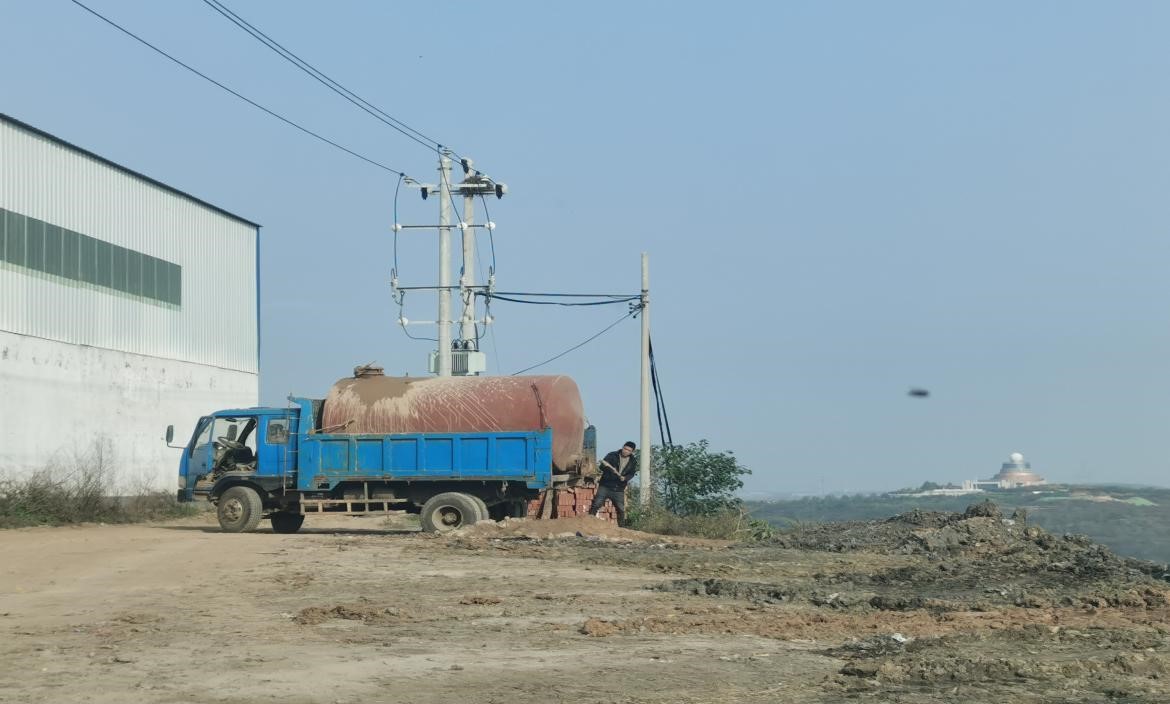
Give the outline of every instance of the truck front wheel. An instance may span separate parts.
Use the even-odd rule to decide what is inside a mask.
[[[437,495],[426,501],[420,513],[420,522],[424,531],[444,533],[466,526],[472,525],[479,520],[479,507],[475,499],[471,495],[455,492],[446,492]]]
[[[235,533],[242,532],[250,532],[256,529],[262,517],[263,511],[263,503],[258,493],[250,487],[244,486],[234,486],[223,492],[217,503],[217,517],[222,530]]]
[[[305,517],[304,514],[283,512],[272,513],[270,519],[274,533],[287,534],[296,533],[303,525]]]

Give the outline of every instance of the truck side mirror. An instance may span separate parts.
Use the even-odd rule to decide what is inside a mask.
[[[233,424],[228,427],[227,435],[227,439],[231,441],[235,441],[237,437],[238,433],[237,424]]]
[[[174,436],[174,425],[168,425],[166,430],[165,437],[167,447],[174,449],[185,449],[184,447],[180,446],[173,445],[172,443]]]

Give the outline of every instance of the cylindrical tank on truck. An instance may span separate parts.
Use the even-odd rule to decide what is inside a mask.
[[[582,453],[586,424],[580,392],[576,383],[566,375],[490,377],[391,377],[359,368],[355,376],[342,379],[334,384],[324,402],[321,424],[332,432],[352,434],[455,433],[553,429],[553,467],[560,473],[587,472],[591,458]]]

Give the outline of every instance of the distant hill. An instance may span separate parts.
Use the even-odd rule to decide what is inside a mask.
[[[961,511],[971,504],[990,499],[998,504],[1006,517],[1018,509],[1025,509],[1027,522],[1036,524],[1051,532],[1084,534],[1120,554],[1170,564],[1170,488],[1108,485],[1051,485],[1041,487],[955,496],[910,497],[891,494],[817,497],[775,501],[747,501],[746,505],[754,517],[765,520],[781,528],[798,523],[868,520],[891,516],[915,509],[938,511]]]

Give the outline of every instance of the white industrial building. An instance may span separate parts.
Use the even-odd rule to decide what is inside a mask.
[[[176,444],[184,444],[199,417],[215,409],[258,405],[258,225],[0,113],[0,477],[12,477],[64,463],[104,445],[121,482],[137,484],[145,480],[160,489],[173,489],[181,450],[168,448],[162,439],[168,423],[176,427]]]

